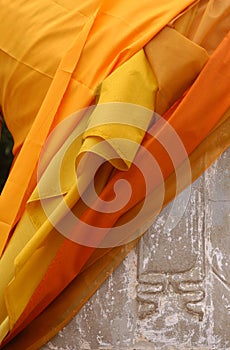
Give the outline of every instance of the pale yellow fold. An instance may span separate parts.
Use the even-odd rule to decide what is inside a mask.
[[[43,191],[39,194],[39,184],[27,204],[27,209],[22,217],[0,262],[0,275],[3,276],[0,292],[0,319],[3,339],[8,330],[7,323],[12,328],[24,309],[37,286],[40,282],[48,267],[63,242],[65,238],[53,228],[43,210],[39,199],[43,198],[50,206],[50,211],[59,218],[65,214],[65,206],[56,204],[60,195],[65,195],[65,202],[70,208],[76,204],[79,215],[82,203],[78,203],[80,197],[76,187],[75,161],[79,153],[89,151],[92,145],[88,141],[99,135],[105,140],[109,140],[112,136],[111,131],[111,124],[106,126],[102,116],[103,131],[100,125],[100,113],[94,112],[81,120],[80,124],[83,123],[83,130],[87,130],[84,136],[86,143],[82,148],[83,133],[77,138],[70,134],[69,138],[73,137],[73,143],[66,153],[62,166],[60,188],[54,178],[55,174],[59,175],[59,169],[56,165],[56,159],[60,156],[62,148],[57,153],[47,167],[40,181],[44,181]],[[135,145],[134,150],[130,148],[124,159],[132,160],[137,150],[136,145],[141,143],[152,117],[152,111],[146,108],[154,108],[154,94],[157,89],[156,81],[143,51],[139,51],[130,61],[126,62],[125,67],[118,68],[112,75],[102,83],[100,96],[102,101],[115,102],[123,100],[130,104],[136,101],[147,112],[137,115],[132,114],[132,108],[124,114],[131,127],[124,131],[124,135],[120,135],[120,119],[116,120],[116,115],[113,115],[113,122],[118,123],[113,126],[113,133],[131,139]],[[81,187],[86,189],[91,180],[86,169],[78,179]],[[125,76],[127,71],[130,76],[129,89],[125,89],[127,83]],[[116,153],[121,159],[120,148],[113,144]],[[113,90],[107,91],[108,85],[118,86]],[[107,168],[102,168],[101,178],[104,172],[109,175]],[[17,299],[20,292],[20,303]],[[118,84],[122,88],[119,93]],[[10,322],[6,323],[8,316]],[[62,147],[66,146],[64,141]]]
[[[5,337],[7,333],[15,324],[25,309],[33,294],[65,239],[62,235],[53,228],[39,201],[40,197],[48,204],[49,210],[55,218],[61,218],[65,213],[65,202],[75,212],[81,214],[85,208],[76,189],[75,163],[79,154],[89,153],[101,140],[106,141],[105,146],[101,149],[100,156],[110,161],[113,166],[123,170],[128,168],[135,156],[138,147],[128,147],[124,150],[118,141],[114,142],[113,138],[126,138],[136,146],[140,144],[151,121],[152,115],[148,110],[163,113],[189,88],[199,74],[208,59],[208,55],[203,46],[210,51],[216,40],[212,39],[212,46],[206,38],[212,27],[212,21],[208,22],[201,16],[199,31],[194,37],[201,46],[192,42],[179,33],[173,28],[166,27],[146,45],[145,49],[138,52],[129,60],[118,68],[101,84],[98,105],[87,117],[82,119],[79,123],[83,123],[84,132],[76,139],[74,135],[70,133],[69,137],[73,137],[73,142],[63,160],[60,176],[60,186],[54,180],[53,175],[58,168],[55,162],[59,159],[64,143],[44,172],[40,182],[44,181],[43,192],[39,194],[39,186],[35,190],[27,204],[27,207],[0,262],[0,274],[1,278],[0,293],[0,341]],[[202,144],[191,156],[191,161],[196,171],[193,178],[197,177],[207,166],[207,158],[204,165],[196,166],[196,161],[202,162],[208,153],[208,143],[217,135],[221,135],[223,124],[229,130],[229,115],[226,119]],[[109,124],[105,125],[107,113],[100,113],[104,103],[113,103],[122,102],[129,104],[134,104],[144,107],[141,117],[132,113],[132,109],[125,110],[124,119],[116,119],[116,113],[108,116]],[[200,7],[193,7],[186,14],[186,25],[181,23],[181,32],[192,32],[192,26],[195,20],[195,15]],[[106,162],[101,169],[100,192],[112,173],[112,166]],[[166,180],[167,192],[166,203],[174,197],[175,175]],[[78,180],[82,187],[86,192],[91,179],[87,172],[81,171],[84,176],[80,176]],[[223,6],[213,8],[219,16],[219,25],[229,10],[229,5]],[[210,156],[210,162],[227,146],[226,136],[225,143],[215,147]],[[102,281],[105,268],[102,272],[94,268],[91,277],[101,273],[99,280]],[[116,264],[105,258],[107,266],[113,269]],[[206,19],[213,3],[211,0],[204,15]],[[124,131],[118,127],[120,122],[128,124]],[[92,295],[93,288],[86,288],[86,295]],[[59,203],[60,196],[65,196],[65,201],[64,205]],[[132,216],[136,208],[126,214],[126,217]],[[87,275],[82,277],[86,284]],[[83,297],[78,288],[79,298]],[[124,252],[119,256],[123,258]],[[228,27],[224,20],[224,26]],[[20,303],[17,296],[20,295]]]

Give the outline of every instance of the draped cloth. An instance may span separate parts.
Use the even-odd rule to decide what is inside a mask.
[[[126,1],[110,2],[89,1],[82,3],[45,0],[41,2],[14,0],[9,3],[1,0],[1,33],[9,32],[9,36],[1,37],[0,68],[1,82],[0,93],[2,113],[14,138],[15,160],[0,199],[0,247],[2,255],[0,262],[0,341],[8,348],[38,348],[66,324],[135,245],[148,225],[160,209],[201,174],[229,145],[230,82],[230,1],[163,1],[159,4],[145,0],[142,4],[135,0],[130,9]],[[132,189],[129,201],[116,211],[103,211],[105,203],[113,203],[115,184],[122,180],[123,185],[129,183]],[[124,229],[114,243],[109,232],[137,218],[137,225],[125,234]],[[174,161],[170,157],[170,151],[177,151],[177,144],[168,131],[168,124],[184,147]],[[83,227],[82,222],[95,229],[99,227],[103,234],[96,242]],[[78,219],[66,236],[60,229],[67,222],[71,212]],[[145,169],[149,177],[146,185],[140,169]],[[152,168],[147,161],[151,158],[156,160],[158,167]],[[92,183],[98,198],[91,197]],[[100,165],[95,174],[93,169],[98,160]],[[143,215],[138,215],[146,203],[147,207]],[[91,202],[85,204],[82,195]],[[124,195],[126,186],[119,189]],[[23,45],[17,45],[23,37]],[[53,216],[57,225],[48,216]]]

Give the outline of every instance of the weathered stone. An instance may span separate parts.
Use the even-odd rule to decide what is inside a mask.
[[[172,211],[172,205],[165,208],[152,226],[144,236],[136,249],[131,252],[120,266],[108,279],[82,309],[79,313],[58,335],[41,349],[46,350],[54,350],[58,349],[67,350],[97,350],[101,349],[112,350],[214,350],[230,349],[230,196],[230,169],[229,164],[230,148],[192,185],[188,204],[185,211],[183,203],[187,195],[184,191],[177,201],[176,210]],[[171,212],[171,217],[166,226],[167,218]]]

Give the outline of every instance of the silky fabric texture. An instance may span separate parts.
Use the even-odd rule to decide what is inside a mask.
[[[68,254],[70,252],[68,249]],[[191,96],[191,98],[192,98],[192,97]],[[176,119],[177,119],[177,118],[176,117]],[[204,120],[204,122],[205,122],[205,121]],[[46,241],[46,243],[47,243],[47,242]],[[76,254],[76,251],[75,252]],[[66,256],[66,258],[67,258],[67,257]]]
[[[31,322],[29,326],[17,336],[12,343],[6,344],[5,349],[11,350],[20,348],[38,349],[62,329],[80,309],[88,299],[104,281],[106,277],[122,260],[137,242],[135,241],[128,245],[121,247],[114,248],[109,252],[105,253],[102,249],[90,258],[83,271],[73,281],[41,315]],[[229,145],[230,121],[230,111],[228,111],[218,124],[214,130],[196,149],[189,158],[192,168],[192,176],[193,182],[213,161],[213,159],[218,157]],[[164,205],[174,198],[175,192],[175,172],[165,182],[165,200]],[[185,171],[185,177],[184,186],[188,185]],[[15,335],[12,332],[8,340]],[[183,163],[181,169],[183,174]],[[212,149],[209,144],[213,145]]]
[[[211,128],[211,124],[209,123],[208,124],[206,120],[203,120],[203,127],[206,123],[208,126],[208,128]],[[223,104],[223,111],[224,113],[224,108],[227,108],[225,107],[224,106]],[[202,135],[200,132],[200,136],[202,139]],[[197,140],[193,141],[196,142],[200,142]],[[201,124],[200,128],[201,126],[201,130],[203,128]],[[191,129],[192,131],[192,127],[191,125]],[[229,101],[226,102],[229,103]],[[209,120],[210,123],[211,120]],[[192,96],[191,99],[192,101]],[[195,112],[194,114],[196,114]],[[220,114],[221,116],[221,113]],[[176,118],[175,119],[176,121]],[[191,119],[192,121],[192,118]]]
[[[1,312],[1,320],[4,327],[7,323],[7,315],[10,309],[11,311],[10,317],[12,326],[18,318],[30,299],[33,293],[58,250],[59,246],[64,242],[65,238],[53,229],[42,209],[40,202],[41,194],[35,190],[30,199],[28,205],[28,211],[30,219],[26,211],[18,225],[14,235],[11,240],[2,258],[0,265],[1,274],[3,278],[1,286],[1,293],[2,295],[0,308]],[[126,138],[131,137],[138,144],[141,142],[144,136],[143,130],[147,129],[152,117],[152,111],[154,107],[154,91],[158,90],[155,80],[148,62],[142,50],[135,55],[125,65],[125,72],[132,76],[131,82],[125,96],[127,102],[132,102],[136,95],[140,103],[143,101],[143,110],[148,107],[147,116],[139,114],[135,120],[135,116],[129,113],[127,115],[127,123],[131,124],[133,120],[133,125],[130,133],[126,134]],[[66,170],[65,163],[62,170],[66,172],[63,178],[64,183],[62,187],[74,203],[79,202],[76,209],[79,214],[82,211],[81,206],[80,195],[76,191],[75,180],[76,176],[74,167]],[[99,132],[101,137],[106,135],[105,124],[103,129],[94,127],[88,128],[88,132],[81,136],[79,140],[72,149],[72,159],[74,160],[77,154],[88,150],[88,140],[93,138],[96,131],[96,138]],[[56,170],[52,168],[52,161],[43,175],[46,182],[45,184],[46,188],[44,192],[45,200],[53,199],[54,210],[60,210],[59,216],[63,215],[63,210],[56,207],[55,197],[60,194],[52,185],[53,180],[52,176]],[[13,290],[17,293],[18,288],[21,289],[21,283],[23,283],[26,291],[23,295],[23,300],[21,299],[20,303],[13,301],[15,294],[10,293],[6,305],[4,305],[4,288],[12,279],[15,274]],[[77,266],[74,267],[74,276],[78,273],[84,264],[95,249],[89,248],[85,248],[79,245],[78,247],[79,253],[75,255],[78,260]],[[119,100],[119,96],[124,96],[124,90],[115,92],[106,90],[107,81],[102,83],[101,92],[101,99],[110,101]],[[112,168],[105,165],[99,174],[101,191],[105,184],[102,180],[103,173],[106,174],[105,180],[107,180]],[[123,67],[116,70],[108,80],[119,81],[121,86],[121,79],[124,75]],[[84,187],[86,187],[91,179],[89,171],[83,172],[83,176],[78,179],[79,183],[84,182]],[[84,117],[84,130],[91,124]],[[83,136],[87,141],[82,150],[82,144]],[[138,84],[142,92],[142,96],[135,86]],[[95,125],[94,111],[90,117],[93,120]],[[107,127],[107,133],[111,131],[111,126]],[[119,134],[120,126],[115,124]],[[114,115],[113,122],[116,122],[116,115]],[[140,77],[144,77],[143,82],[141,82]],[[116,123],[122,123],[119,119]],[[133,157],[133,153],[127,159]],[[64,280],[63,286],[67,284]],[[69,164],[74,163],[69,160]],[[23,240],[19,238],[23,235]],[[13,302],[14,307],[10,306]],[[127,85],[127,79],[124,83]],[[39,269],[36,267],[39,263]],[[36,268],[36,274],[33,273]],[[25,288],[25,282],[28,286]],[[114,128],[113,133],[117,130]],[[135,72],[139,72],[138,76]],[[51,182],[47,181],[49,178]]]
[[[175,102],[194,81],[200,72],[209,57],[205,49],[195,44],[177,31],[171,27],[167,27],[146,45],[145,50],[146,55],[151,65],[153,72],[157,72],[158,91],[157,91],[155,111],[161,115]],[[181,77],[180,75],[183,70],[183,74]]]
[[[210,137],[206,137],[208,138],[201,144],[201,147],[198,147],[193,153],[193,158],[195,159],[195,163],[193,159],[192,166],[193,164],[194,173],[198,169],[200,169],[197,175],[195,176],[199,176],[199,172],[203,171],[216,156],[223,151],[223,149],[227,147],[229,143],[229,115],[224,118],[220,118],[224,121],[227,117],[228,118],[227,120],[228,124],[227,124],[223,122],[222,128],[220,127],[212,133],[211,133]],[[209,161],[207,158],[207,154],[210,153],[210,144],[214,145],[213,146],[213,154],[211,151],[211,155]],[[218,147],[216,143],[216,140],[220,140],[224,143]],[[202,165],[198,162],[199,156],[201,160]],[[206,148],[202,147],[203,143],[206,144]],[[206,154],[205,161],[203,155],[205,154],[205,156]],[[52,332],[53,331],[50,331],[50,337]],[[222,137],[225,135],[225,138]],[[96,267],[95,265],[95,269],[96,271]],[[51,316],[51,315],[49,317],[53,318]],[[43,342],[45,341],[43,338]],[[49,332],[49,330],[46,331]]]
[[[202,66],[202,63],[200,63],[200,66]],[[195,78],[194,76],[193,79]],[[229,102],[228,100],[227,102]],[[197,74],[197,73],[196,72],[196,74]],[[228,98],[228,97],[227,96],[227,98]],[[211,127],[211,126],[210,125],[210,127]]]
[[[38,1],[11,1],[10,6],[8,1],[0,1],[1,13],[1,32],[5,34],[1,36],[0,47],[0,62],[1,66],[0,77],[1,81],[0,94],[0,102],[3,114],[9,129],[14,137],[14,153],[17,153],[19,149],[22,145],[31,127],[53,79],[58,67],[66,52],[71,46],[76,37],[83,28],[87,21],[88,16],[96,10],[99,5],[99,0],[91,3],[84,2],[75,9],[73,7],[71,11],[67,11],[65,7],[61,6],[53,1]]]
[[[69,57],[68,54],[66,60],[62,60],[65,61],[61,63],[60,72],[57,72],[56,77],[57,80],[59,78],[59,84],[56,83],[55,78],[53,82],[53,83],[56,88],[56,90],[51,88],[51,92],[49,96],[47,97],[51,96],[50,98],[52,98],[52,104],[48,97],[48,101],[47,100],[45,101],[48,106],[48,107],[50,111],[50,107],[52,107],[51,110],[52,113],[54,108],[55,108],[55,104],[53,100],[54,96],[54,93],[58,90],[59,97],[61,93],[59,90],[61,90],[60,87],[60,82],[62,83],[63,80],[63,84],[64,86],[65,78],[65,74],[61,81],[61,78],[60,80],[58,73],[65,73],[72,70],[74,69],[74,65],[73,64],[77,58],[75,56],[72,64],[70,57],[71,56],[69,53]],[[24,160],[25,164],[25,168],[27,171],[28,167],[26,167],[27,160],[28,161],[25,156],[25,154],[23,158],[23,149],[22,151],[12,170],[11,175],[5,190],[1,199],[7,198],[7,186],[8,184],[8,187],[12,193],[15,189],[12,182],[12,175],[17,168],[17,164],[20,164],[20,167],[23,168],[23,162],[19,162],[23,160]],[[39,136],[41,136],[41,138],[40,142],[42,143],[42,138],[45,138],[44,124],[42,125],[40,124],[39,134],[37,133],[38,127],[38,125],[36,129],[36,136],[34,141],[34,139],[32,140],[26,140],[25,144],[32,149],[33,143],[36,143],[36,138]],[[84,40],[86,40],[87,33],[88,31],[91,27],[90,26],[92,25],[92,21],[91,21],[87,28],[86,35],[85,32],[82,39],[81,37],[81,39],[84,44]],[[161,16],[160,21],[157,21],[157,28],[160,24],[161,19],[162,21],[162,8],[159,9]],[[34,157],[31,161],[31,163],[35,160],[35,149],[33,149],[33,157]],[[152,24],[151,22],[151,31],[153,30],[157,31],[156,30]],[[22,183],[20,183],[18,184],[20,189],[23,189]],[[78,74],[84,74],[84,72],[81,67],[80,73]],[[27,174],[24,174],[26,181],[28,181]],[[153,11],[153,19],[156,15],[155,11]],[[166,15],[167,19],[169,14],[168,11],[166,11]],[[146,34],[146,27],[145,29],[145,33],[144,31],[143,36],[147,35]],[[15,208],[11,208],[10,214],[11,214],[14,209]],[[5,210],[6,215],[10,215],[9,214],[10,213]],[[107,70],[109,67],[106,66],[104,62],[104,66],[105,66]],[[17,198],[15,198],[14,205],[17,201]],[[85,83],[82,89],[82,92],[84,89]],[[87,69],[89,64],[87,61]],[[38,148],[39,146],[39,142],[37,142]],[[116,11],[120,10],[116,8],[115,8]],[[22,6],[22,4],[20,1],[20,6]],[[93,70],[94,75],[95,74],[95,70]],[[76,70],[74,73],[76,77]],[[92,34],[93,40],[94,42],[94,38]],[[78,47],[79,45],[79,39],[78,41]],[[76,107],[75,106],[73,110],[75,110]],[[47,127],[47,124],[45,124],[45,127]],[[15,174],[19,175],[19,174],[15,172]],[[45,115],[46,118],[49,116]],[[73,54],[73,52],[71,52],[72,56]],[[50,105],[48,105],[48,103],[49,101]],[[174,11],[173,9],[173,13],[174,15]],[[132,36],[132,40],[133,42],[133,38]],[[97,75],[99,75],[98,73],[97,71]],[[68,102],[69,104],[69,100],[68,98]],[[25,146],[24,144],[24,148],[25,150]],[[32,286],[32,282],[30,285]],[[26,189],[27,191],[29,190],[27,189]],[[139,12],[138,15],[139,17]],[[42,127],[43,125],[43,129]],[[43,132],[44,130],[44,134]],[[6,192],[6,196],[5,194]]]
[[[194,153],[195,163],[193,163],[195,169],[196,168],[198,167],[199,173],[205,169],[215,157],[219,155],[229,144],[229,122],[228,124],[224,124],[222,129],[219,134],[214,132],[213,138],[208,138],[207,141],[205,148],[202,149],[200,154],[201,158],[201,162],[200,166],[197,166],[197,152],[195,151]],[[208,154],[210,142],[214,142],[218,136],[219,135],[219,136],[221,140],[224,134],[225,136],[224,142],[221,146],[220,144],[220,149],[216,148],[217,153],[213,152],[211,152],[210,160],[208,161],[202,157],[203,153],[201,152],[207,152]],[[171,196],[172,199],[175,194],[174,191],[172,191]],[[52,331],[50,331],[50,336],[52,335]],[[76,312],[78,310],[77,306],[76,308]],[[174,184],[175,182],[175,177],[174,179]],[[33,305],[33,302],[30,304]],[[49,333],[49,330],[46,331]],[[95,268],[96,270],[96,265]],[[102,274],[101,277],[102,279]]]
[[[32,281],[32,279],[39,283],[56,252],[57,248],[64,239],[58,232],[54,232],[49,236],[52,226],[48,224],[44,226],[43,223],[47,222],[47,218],[44,214],[39,200],[40,194],[35,192],[30,199],[29,210],[32,220],[33,225],[29,223],[27,214],[25,214],[19,223],[16,231],[9,244],[8,248],[3,256],[1,263],[1,272],[7,279],[9,283],[13,276],[15,270],[17,275],[15,282],[16,284],[18,279],[21,281],[26,279],[28,283],[24,296],[25,302],[17,303],[17,308],[25,306],[36,286]],[[143,82],[146,88],[141,89],[146,93],[142,95],[145,102],[148,94],[149,108],[153,108],[153,92],[157,87],[153,76],[144,74],[146,69],[151,70],[143,52],[141,51],[137,54],[137,59],[131,59],[125,64],[127,72],[132,72],[133,77],[132,84],[142,86],[139,77],[135,78],[134,72],[139,70],[145,78]],[[143,125],[141,130],[133,127],[130,135],[133,139],[136,134],[136,144],[141,141],[144,135],[142,130],[148,127],[152,114],[150,109],[147,120],[141,120],[141,114],[136,122],[137,127]],[[47,190],[45,194],[47,200],[58,195],[55,190],[47,180],[49,178],[52,183],[52,175],[56,169],[52,169],[52,162],[44,174],[46,182]],[[66,191],[70,192],[72,186],[75,190],[75,170],[73,167],[72,171],[65,170],[64,182],[63,186]],[[118,80],[124,73],[118,69],[115,74],[114,80]],[[40,267],[36,274],[33,273],[35,267],[39,260]],[[76,156],[77,144],[72,150],[72,158]],[[136,90],[129,89],[131,98],[135,96]],[[31,259],[35,251],[36,261],[34,266]],[[87,174],[84,173],[82,178],[78,180],[86,181]],[[81,152],[82,137],[78,145],[79,149],[78,152]],[[77,194],[73,201],[77,202],[81,197]],[[113,91],[111,91],[110,101],[114,99]],[[132,117],[128,113],[129,123],[132,123]],[[26,226],[29,236],[24,233],[24,227]],[[3,314],[4,306],[5,305],[1,304],[1,314]],[[2,286],[7,283],[3,277]],[[82,256],[83,259],[82,264],[85,262],[84,253]],[[28,243],[24,251],[21,249]],[[126,100],[129,101],[128,95],[126,93]],[[81,265],[79,260],[78,269],[80,269]],[[23,235],[24,240],[18,240]],[[100,183],[104,185],[101,180],[101,173],[100,176]],[[43,259],[43,253],[47,258]],[[4,295],[4,287],[1,294]],[[87,120],[85,125],[84,130],[87,126]],[[72,198],[74,193],[70,193]],[[54,197],[54,207],[56,206]],[[92,249],[87,249],[91,253]],[[30,279],[25,277],[30,275]],[[15,311],[17,316],[19,311]],[[139,90],[136,95],[139,96]],[[86,152],[85,146],[83,151]],[[89,136],[85,136],[88,140]],[[30,261],[29,265],[26,261]],[[117,120],[114,117],[114,122]],[[80,251],[83,248],[79,247]],[[135,134],[135,128],[137,131]],[[36,235],[32,238],[36,232]]]
[[[5,345],[4,349],[17,349],[19,348],[38,349],[50,339],[68,323],[75,314],[79,311],[82,306],[103,282],[111,272],[122,260],[133,247],[136,242],[124,247],[113,248],[111,252],[104,255],[98,260],[96,264],[91,264],[84,272],[79,274],[75,279],[55,301],[37,318],[31,322],[29,326],[15,338],[13,342]],[[230,119],[228,116],[228,127],[225,123],[217,131],[213,133],[212,137],[208,137],[200,149],[195,151],[190,161],[193,166],[194,180],[205,170],[209,163],[213,162],[213,159],[223,152],[224,149],[229,146]],[[165,199],[171,200],[175,192],[171,190],[175,183],[175,176],[172,176],[166,183],[167,188],[169,185],[169,195],[165,195]],[[210,143],[216,147],[210,150]],[[16,334],[12,333],[8,340]],[[214,156],[214,149],[217,153]]]
[[[206,49],[210,55],[220,43],[229,30],[230,14],[230,0],[223,1],[219,0],[213,0],[209,1],[205,1],[201,1],[198,7],[197,12],[197,20],[195,19],[191,24],[188,30],[187,34],[188,38]]]
[[[127,1],[109,2],[102,2],[88,1],[83,3],[78,1],[67,6],[63,3],[49,0],[37,2],[37,1],[14,0],[10,2],[2,0],[0,4],[3,10],[4,22],[1,17],[1,34],[0,47],[3,54],[2,61],[7,57],[3,56],[8,53],[22,63],[12,67],[12,61],[7,63],[9,67],[5,73],[2,64],[2,99],[1,104],[7,112],[7,101],[9,101],[8,76],[11,76],[10,84],[16,86],[18,90],[14,92],[17,101],[25,100],[29,90],[19,82],[26,81],[28,76],[36,78],[34,71],[36,67],[37,61],[42,63],[42,67],[39,66],[39,71],[46,71],[48,62],[52,63],[52,59],[40,59],[40,51],[43,53],[49,51],[52,56],[57,54],[58,59],[53,59],[56,63],[52,72],[55,73],[45,98],[39,97],[39,103],[33,99],[29,99],[31,107],[24,107],[15,105],[15,110],[11,109],[11,114],[5,116],[7,124],[10,125],[12,120],[18,125],[17,120],[24,120],[17,116],[25,114],[22,108],[30,108],[31,114],[37,113],[30,129],[22,133],[18,127],[10,131],[19,143],[26,137],[22,147],[15,161],[7,182],[0,197],[0,228],[1,232],[0,251],[4,250],[12,229],[22,215],[26,203],[36,184],[36,166],[41,149],[51,128],[71,114],[93,102],[95,89],[114,69],[123,63],[139,50],[158,32],[179,13],[196,1],[188,0],[173,1],[165,0],[161,2],[146,0],[141,4],[136,0],[130,5]],[[10,37],[6,36],[6,25],[20,34],[26,32],[28,27],[28,46],[25,46],[27,52],[19,52],[19,39],[12,31]],[[33,56],[34,63],[29,61],[28,66],[35,65],[28,73],[23,70],[23,58]],[[60,38],[57,42],[57,47],[51,50],[53,38],[58,31]],[[62,33],[66,27],[71,39],[63,40]],[[7,10],[11,12],[8,23],[6,14]],[[48,88],[49,82],[45,81],[44,86],[44,91]],[[56,70],[56,67],[60,58],[61,62]],[[26,20],[22,21],[21,12]],[[69,46],[65,47],[68,41]],[[111,46],[111,36],[113,41]],[[12,79],[17,76],[17,80]]]

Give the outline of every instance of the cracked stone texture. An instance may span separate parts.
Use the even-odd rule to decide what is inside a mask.
[[[172,210],[172,204],[165,208],[152,226],[144,236],[136,249],[131,252],[119,267],[108,279],[69,324],[41,350],[97,350],[101,349],[112,350],[217,350],[230,349],[230,211],[230,148],[187,190],[183,192],[176,201]],[[189,199],[185,213],[183,209],[189,195]],[[166,221],[170,214],[170,220]]]

